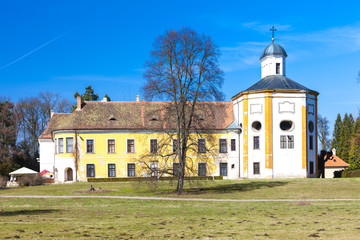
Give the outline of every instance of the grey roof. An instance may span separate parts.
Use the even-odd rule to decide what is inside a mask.
[[[287,54],[283,47],[273,42],[265,48],[260,58],[261,59],[267,56],[272,55],[278,55],[282,56],[287,57]]]
[[[244,91],[270,90],[296,90],[313,91],[298,83],[282,75],[271,75],[262,79]]]
[[[225,129],[241,129],[241,128],[236,120],[235,120]]]

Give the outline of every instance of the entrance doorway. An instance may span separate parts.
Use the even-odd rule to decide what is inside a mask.
[[[65,172],[65,181],[73,181],[73,170],[71,168],[67,168]]]

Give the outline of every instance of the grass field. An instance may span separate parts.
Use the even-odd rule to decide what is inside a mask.
[[[360,201],[309,202],[305,201],[285,202],[206,202],[108,199],[36,199],[0,198],[0,238],[5,239],[19,238],[24,239],[50,238],[61,239],[172,239],[333,239],[360,239]],[[160,183],[157,189],[149,183],[94,183],[93,187],[114,190],[109,193],[97,193],[93,195],[145,196],[244,199],[297,198],[360,198],[360,179],[291,179],[293,180],[211,181],[193,183],[186,188],[191,193],[179,196],[171,192],[175,186],[166,182]],[[90,183],[75,183],[0,190],[0,195],[90,195],[76,191],[89,188]]]

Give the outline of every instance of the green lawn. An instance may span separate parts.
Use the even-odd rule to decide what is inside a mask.
[[[112,192],[104,193],[96,193],[96,195],[127,196],[150,196],[173,197],[200,198],[217,198],[240,199],[271,199],[275,198],[284,199],[294,198],[298,199],[319,198],[360,198],[360,178],[349,178],[345,179],[293,179],[259,180],[241,180],[237,181],[229,180],[224,180],[212,181],[214,180],[186,182],[185,187],[187,193],[180,196],[173,193],[177,183],[168,181],[160,182],[128,182],[96,183],[80,182],[69,184],[58,184],[0,190],[0,195],[89,195],[89,193],[81,193],[77,191],[89,189],[91,183],[97,190],[99,188],[112,190]]]
[[[294,202],[208,202],[110,199],[82,199],[78,198],[62,199],[32,199],[0,198],[0,239],[14,238],[29,239],[45,238],[70,239],[212,239],[360,239],[360,201],[308,202],[299,200]],[[285,179],[277,180],[209,181],[193,183],[186,188],[190,193],[179,196],[170,192],[174,189],[175,183],[171,185],[167,182],[159,183],[158,188],[154,188],[154,183],[92,183],[95,188],[110,189],[114,192],[93,195],[160,196],[202,198],[260,199],[267,198],[360,198],[360,179]],[[0,195],[90,195],[76,191],[89,188],[90,183],[74,183],[0,190]]]

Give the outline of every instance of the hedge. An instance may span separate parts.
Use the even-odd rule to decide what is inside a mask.
[[[342,177],[344,178],[359,177],[360,177],[360,169],[357,169],[353,170],[344,170],[342,173]]]
[[[88,178],[87,181],[90,182],[122,182],[135,181],[154,180],[158,180],[162,181],[167,180],[177,180],[177,178],[175,177],[160,177],[157,179],[158,178],[139,177],[134,177],[118,178],[110,177],[108,178]],[[223,180],[223,176],[194,176],[192,177],[185,177],[185,180]]]

